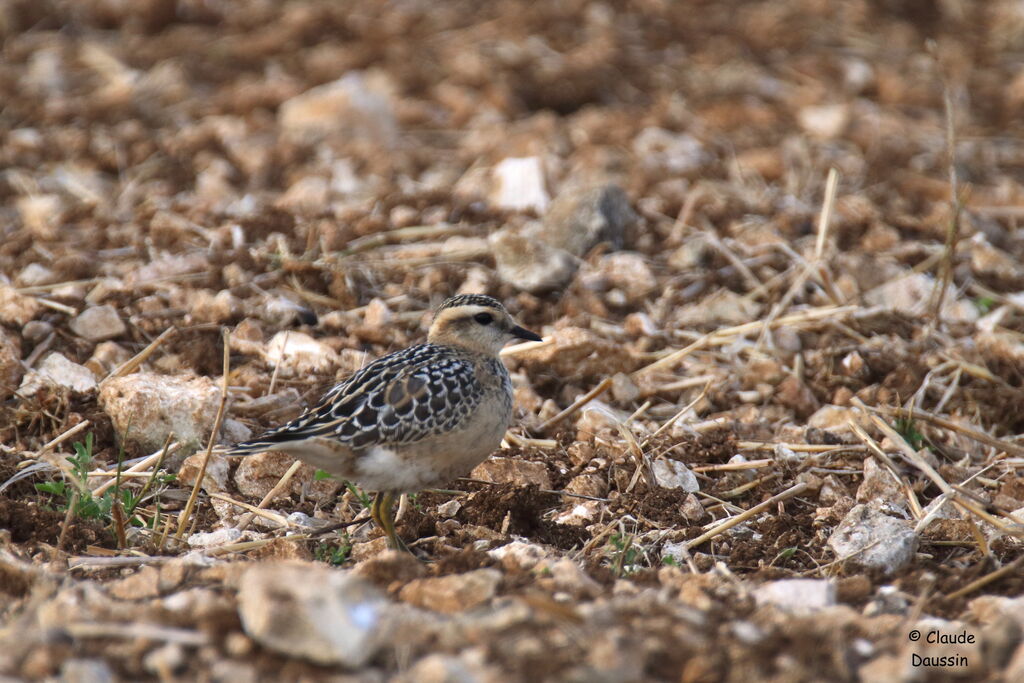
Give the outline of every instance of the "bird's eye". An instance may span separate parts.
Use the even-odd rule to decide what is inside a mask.
[[[482,325],[487,325],[493,322],[493,316],[489,313],[479,313],[474,315],[474,320],[478,323]]]

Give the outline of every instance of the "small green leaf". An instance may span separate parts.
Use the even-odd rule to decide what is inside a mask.
[[[66,486],[64,482],[51,481],[49,482],[36,483],[35,486],[36,490],[45,493],[61,496],[65,496]]]
[[[334,476],[327,471],[320,469],[316,469],[314,476],[314,481],[321,481],[332,478]]]

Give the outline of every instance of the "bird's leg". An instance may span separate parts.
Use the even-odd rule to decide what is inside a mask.
[[[384,494],[381,492],[377,492],[373,499],[370,509],[371,518],[377,527],[383,530],[384,526],[381,520],[380,513],[380,509]]]
[[[371,516],[388,538],[388,544],[390,548],[412,553],[396,532],[393,514],[393,506],[396,496],[391,492],[378,492],[375,497],[371,509]]]

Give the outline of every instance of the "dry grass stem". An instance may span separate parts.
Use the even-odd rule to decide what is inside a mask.
[[[806,483],[800,482],[763,502],[718,524],[706,533],[694,539],[687,541],[686,546],[690,550],[720,535],[729,529],[755,516],[777,504],[802,493],[809,487]]]
[[[226,502],[248,511],[252,514],[246,515],[246,527],[253,516],[258,516],[268,520],[282,527],[289,527],[291,524],[284,515],[275,512],[262,509],[261,508],[232,498],[224,494],[213,492],[208,494],[212,498]],[[241,530],[241,525],[238,526]]]
[[[946,596],[947,598],[952,600],[964,597],[1004,577],[1011,575],[1024,568],[1024,554],[1011,562],[996,570],[987,574]]]
[[[553,426],[578,411],[584,406],[609,389],[612,384],[612,379],[606,376],[601,382],[588,392],[575,401],[568,407],[544,422],[538,428],[538,432],[545,432]]]
[[[132,373],[143,363],[162,345],[176,332],[176,328],[170,327],[165,330],[149,344],[133,357],[126,361],[116,368],[101,382],[101,386],[105,382],[111,379],[125,376]]]
[[[271,490],[266,494],[258,505],[253,509],[261,510],[279,495],[285,491],[290,481],[303,464],[300,460],[295,460]],[[252,520],[252,515],[246,515],[239,523],[237,527],[240,530],[244,530],[248,527]]]
[[[222,387],[220,400],[213,428],[190,495],[179,517],[179,524],[174,538],[180,539],[183,535],[187,525],[203,482],[211,453],[218,437],[225,412],[228,395],[228,384],[230,365],[230,332],[225,328],[222,333],[223,353]]]

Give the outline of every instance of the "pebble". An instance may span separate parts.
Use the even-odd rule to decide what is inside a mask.
[[[525,210],[533,210],[540,214],[544,213],[548,206],[550,198],[546,189],[542,160],[538,157],[526,157],[522,158],[507,158],[498,163],[492,170],[494,184],[491,195],[492,204],[498,208],[520,211]]]
[[[906,500],[899,482],[887,468],[880,466],[874,458],[868,457],[863,461],[864,479],[856,493],[856,500],[860,503],[867,503],[873,501],[883,502],[891,506],[906,509]]]
[[[484,568],[456,575],[450,575],[442,577],[417,579],[404,586],[399,593],[399,599],[417,606],[439,612],[452,614],[477,606],[491,599],[495,595],[502,578],[502,573],[496,569]]]
[[[871,506],[859,503],[851,510],[837,527],[828,541],[829,546],[840,560],[848,558],[852,565],[866,569],[879,571],[885,575],[891,575],[909,564],[914,558],[918,543],[918,537],[908,522],[891,517]]]
[[[59,352],[54,352],[47,355],[37,368],[25,374],[18,393],[23,396],[35,395],[39,391],[47,386],[63,387],[75,393],[84,394],[94,391],[97,387],[97,382],[94,374],[87,368],[71,361]],[[0,358],[0,369],[4,363]]]
[[[827,579],[783,579],[763,584],[755,589],[754,597],[758,605],[771,605],[784,611],[797,614],[814,612],[837,604],[837,592],[835,583]]]
[[[279,367],[285,377],[298,376],[306,376],[310,374],[332,370],[340,364],[340,360],[336,352],[325,344],[304,333],[295,331],[282,331],[274,335],[267,345],[264,358],[271,367]]]
[[[626,228],[637,219],[626,193],[614,183],[600,186],[566,190],[560,193],[552,203],[543,219],[544,230],[538,236],[546,244],[566,251],[573,255],[582,258],[598,243],[607,243],[611,249],[616,250],[622,247]]]
[[[110,305],[102,305],[98,306],[90,306],[69,322],[69,326],[75,334],[89,341],[96,342],[105,341],[123,335],[127,330],[125,324],[118,315],[116,309]]]
[[[107,381],[99,391],[99,404],[110,417],[115,429],[122,438],[137,445],[149,453],[161,447],[170,433],[183,446],[184,452],[178,450],[179,457],[184,458],[209,439],[219,403],[220,388],[208,377],[163,376],[147,372],[140,372]]]
[[[560,289],[567,285],[575,275],[579,261],[567,251],[550,246],[514,227],[508,226],[495,232],[489,237],[488,241],[495,260],[499,279],[508,284],[527,292],[538,294]]]
[[[5,400],[12,395],[14,387],[18,386],[22,379],[24,372],[24,367],[21,361],[21,346],[18,337],[0,327],[0,400]]]
[[[225,528],[214,531],[195,533],[188,537],[187,541],[189,545],[194,548],[211,548],[236,542],[241,538],[242,533],[239,529],[233,528]]]
[[[238,611],[246,634],[266,648],[291,657],[299,657],[321,665],[340,665],[352,668],[360,667],[372,659],[387,639],[386,621],[390,603],[369,583],[347,572],[307,563],[256,563],[241,576],[238,594]]]
[[[328,135],[339,135],[354,139],[369,139],[379,144],[390,145],[396,140],[399,128],[395,115],[388,83],[385,78],[356,71],[350,71],[337,80],[312,88],[283,102],[278,109],[278,121],[286,133],[306,139],[319,139]]]
[[[534,484],[543,489],[551,489],[551,480],[547,468],[543,463],[523,460],[518,458],[492,457],[482,463],[472,470],[469,476],[474,479],[478,479],[495,483],[508,483],[522,486]]]
[[[35,298],[20,294],[4,280],[0,278],[0,323],[18,327],[23,326],[37,316],[41,311],[42,306]]]
[[[700,490],[699,484],[696,475],[686,467],[685,463],[667,458],[662,458],[654,462],[653,469],[655,480],[658,486],[666,488],[678,488],[690,493],[694,493]]]

